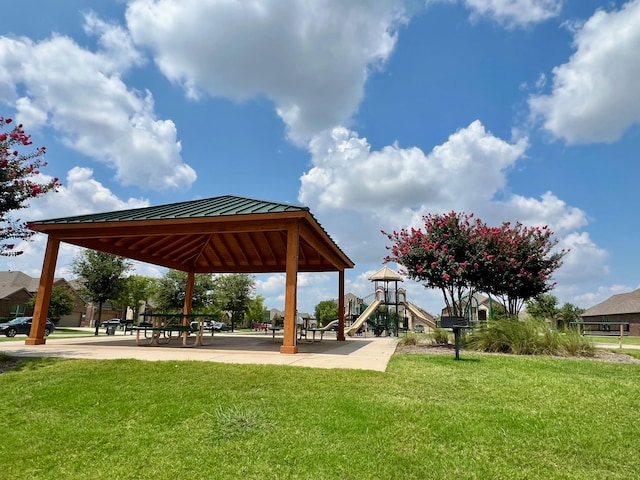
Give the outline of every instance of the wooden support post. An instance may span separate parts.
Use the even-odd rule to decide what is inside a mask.
[[[280,348],[280,353],[293,354],[298,353],[296,324],[297,304],[297,284],[298,262],[299,236],[299,223],[297,221],[289,227],[287,231],[286,273],[285,300],[285,313],[284,324],[283,343]]]
[[[49,235],[47,243],[39,285],[34,309],[33,320],[29,335],[25,343],[27,345],[34,345],[45,344],[44,332],[51,296],[57,258],[59,250],[60,240]]]
[[[195,274],[193,271],[189,271],[188,273],[185,298],[183,309],[183,315],[185,315],[182,320],[182,325],[186,326],[189,324],[186,315],[190,315],[192,310],[193,294],[194,292]]]
[[[623,339],[624,324],[620,324],[620,329],[619,344],[619,348],[622,349]]]
[[[344,331],[345,323],[344,300],[344,269],[340,269],[338,273],[339,273],[338,280],[338,320],[338,324],[337,341],[345,341],[345,335]]]
[[[184,326],[188,326],[190,324],[188,315],[190,315],[192,310],[193,295],[194,289],[195,277],[195,273],[192,271],[188,271],[187,282],[185,292],[185,298],[183,308],[183,315],[181,324]],[[183,345],[186,346],[187,342],[188,332],[182,332],[183,341]]]

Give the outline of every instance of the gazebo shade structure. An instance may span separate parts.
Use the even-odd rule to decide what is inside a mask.
[[[29,228],[49,235],[32,329],[28,344],[43,343],[44,319],[41,332],[36,332],[39,322],[35,315],[43,311],[37,309],[41,299],[46,299],[47,311],[59,243],[63,242],[189,273],[191,283],[194,273],[263,273],[286,272],[285,311],[285,338],[281,351],[295,354],[295,324],[297,272],[339,272],[339,298],[343,297],[345,268],[353,268],[354,264],[335,243],[312,215],[307,207],[232,196],[222,196],[206,199],[134,209],[29,222]],[[185,304],[185,313],[190,313],[190,298]]]

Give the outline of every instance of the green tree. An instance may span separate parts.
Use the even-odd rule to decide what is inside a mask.
[[[70,292],[65,288],[57,286],[52,286],[51,297],[47,316],[56,326],[63,316],[71,314],[73,310],[74,301]],[[26,303],[31,306],[35,305],[37,294]]]
[[[175,313],[182,312],[185,303],[187,280],[188,276],[187,272],[175,270],[168,270],[156,283],[153,293],[153,297],[158,310],[163,313]],[[192,301],[192,313],[208,313],[213,306],[214,298],[215,281],[211,274],[196,274],[194,277],[194,287]]]
[[[7,132],[3,131],[6,127],[12,123],[12,119],[0,117],[0,256],[15,256],[24,253],[15,249],[15,241],[28,240],[35,232],[30,231],[25,223],[11,217],[8,213],[26,208],[30,199],[39,197],[50,191],[55,191],[60,185],[58,178],[42,183],[38,182],[36,176],[47,163],[42,158],[46,152],[46,147],[41,147],[29,153],[21,153],[23,148],[32,145],[31,136],[25,133],[22,125],[17,125]]]
[[[215,296],[217,305],[223,310],[231,312],[231,318],[232,332],[236,323],[241,323],[248,308],[253,293],[255,289],[255,278],[247,274],[226,274],[216,277],[215,282]]]
[[[86,293],[92,301],[98,302],[98,318],[95,323],[95,335],[98,335],[103,303],[109,300],[118,298],[123,290],[125,282],[125,274],[131,269],[132,265],[127,259],[107,253],[91,250],[86,250],[75,258],[72,264],[72,270],[82,285]]]
[[[428,287],[441,290],[448,311],[455,316],[463,316],[468,307],[468,303],[476,291],[484,292],[501,299],[511,317],[516,319],[520,309],[525,301],[552,289],[551,275],[561,264],[565,251],[551,252],[557,242],[551,240],[552,232],[546,227],[526,227],[517,222],[514,226],[505,221],[500,227],[491,227],[470,215],[452,212],[444,215],[430,214],[424,217],[424,229],[404,229],[390,233],[383,232],[393,243],[388,248],[392,253],[383,260],[404,266],[407,275]]]
[[[154,291],[157,280],[149,277],[137,275],[132,275],[127,278],[124,284],[124,287],[117,302],[121,304],[125,307],[132,308],[134,322],[137,322],[140,311],[140,307],[142,303],[148,303]]]
[[[482,253],[482,246],[475,237],[475,233],[482,223],[471,215],[452,212],[443,215],[429,214],[423,217],[424,229],[404,229],[385,234],[393,243],[389,248],[392,254],[384,258],[385,262],[393,261],[403,266],[407,275],[411,278],[422,283],[428,288],[434,288],[441,291],[449,314],[455,316],[463,316],[468,310],[468,304],[479,282],[478,260]]]
[[[478,224],[475,234],[476,240],[482,251],[478,260],[478,289],[500,298],[507,309],[508,314],[515,318],[526,301],[553,289],[555,285],[551,280],[551,275],[561,264],[565,251],[552,251],[558,240],[552,240],[553,233],[546,227],[527,227],[519,222],[512,226],[510,222],[505,222],[499,227],[489,227],[484,224]]]
[[[540,320],[555,320],[559,312],[557,307],[558,299],[553,294],[545,293],[537,296],[532,299],[526,301],[526,311],[532,318]]]
[[[568,328],[572,322],[580,321],[582,313],[584,313],[584,309],[567,302],[559,309],[557,317],[560,323],[563,328]]]
[[[336,302],[332,300],[323,300],[316,305],[314,310],[314,314],[319,326],[323,326],[332,321],[338,319],[338,306]]]
[[[258,295],[254,298],[250,299],[246,313],[245,318],[249,326],[256,323],[262,323],[265,315],[268,311],[264,303],[265,299],[262,295]]]

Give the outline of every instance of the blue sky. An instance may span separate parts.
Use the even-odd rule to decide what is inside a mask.
[[[506,220],[552,227],[561,248],[571,249],[555,276],[557,298],[587,308],[611,296],[639,287],[636,256],[640,128],[640,1],[550,0],[388,0],[336,1],[128,0],[95,2],[11,2],[3,6],[4,23],[0,30],[0,115],[18,118],[38,145],[46,145],[48,165],[41,175],[61,177],[63,186],[59,192],[34,201],[19,217],[30,220],[161,204],[228,194],[306,205],[357,266],[346,274],[346,289],[363,297],[374,292],[367,276],[381,268],[387,241],[380,231],[421,225],[422,214],[454,211],[472,213],[493,225]],[[301,311],[311,311],[319,301],[337,297],[336,274],[300,275],[298,299]],[[39,276],[46,238],[38,235],[21,257],[0,259],[0,267]],[[268,308],[283,308],[284,275],[258,275],[257,292],[265,297]],[[407,280],[407,299],[436,314],[442,306],[440,294]],[[68,277],[76,249],[63,245],[56,275]],[[158,276],[163,271],[152,265],[136,265],[137,273]]]

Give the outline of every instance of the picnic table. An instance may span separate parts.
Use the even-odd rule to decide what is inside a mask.
[[[323,336],[326,330],[322,328],[308,328],[305,337],[307,342],[310,343],[315,343],[316,341],[321,342],[323,338]],[[316,340],[316,332],[320,332],[320,336],[319,340]],[[308,332],[312,332],[312,335],[310,340],[309,337]]]
[[[281,327],[277,326],[271,326],[267,329],[272,331],[272,336],[274,340],[276,332],[281,330]],[[265,332],[266,334],[266,331]]]
[[[178,318],[181,319],[185,317],[195,317],[192,315],[170,314],[149,314],[145,316],[145,320],[149,317],[150,321],[141,322],[139,325],[131,327],[131,330],[136,332],[136,344],[145,346],[154,345],[164,345],[169,343],[173,339],[177,339],[182,336],[182,346],[187,347],[193,347],[210,345],[203,342],[204,330],[204,319],[201,315],[197,320],[197,326],[192,326],[191,322],[187,325],[183,325],[174,321]],[[187,341],[191,334],[195,334],[194,340],[191,344]],[[213,329],[210,334],[213,336]]]

